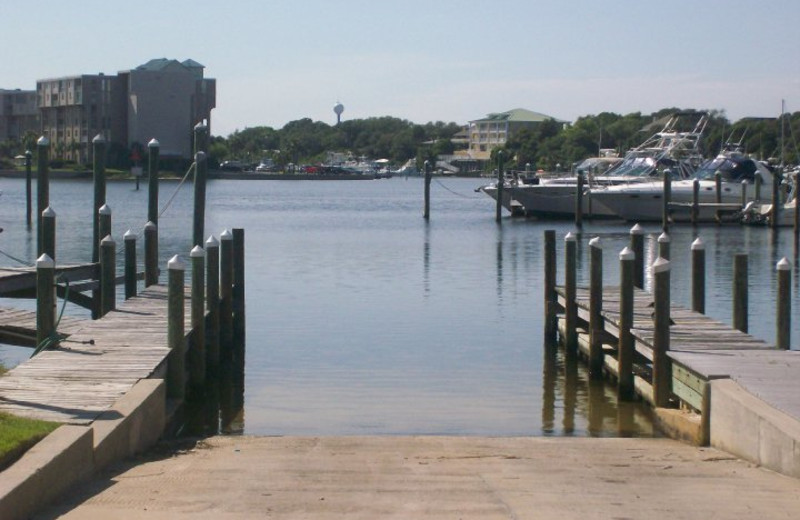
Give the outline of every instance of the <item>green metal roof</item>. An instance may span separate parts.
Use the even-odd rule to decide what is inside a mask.
[[[519,122],[532,122],[536,123],[551,120],[561,122],[565,122],[551,116],[521,108],[517,108],[505,112],[488,114],[486,118],[475,120],[471,122],[496,122],[500,121]]]

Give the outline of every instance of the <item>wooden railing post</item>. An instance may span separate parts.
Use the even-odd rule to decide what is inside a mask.
[[[784,257],[776,264],[777,276],[777,288],[776,337],[776,344],[777,348],[787,350],[790,348],[791,325],[791,266],[788,260]]]
[[[633,325],[634,305],[634,272],[635,254],[629,247],[625,247],[619,254],[620,264],[620,309],[618,348],[618,396],[620,400],[631,401],[634,397],[634,375],[633,371],[634,341],[631,331]]]
[[[205,250],[199,246],[195,246],[190,252],[192,276],[191,281],[191,310],[192,344],[190,354],[190,370],[192,386],[196,389],[202,386],[206,378],[206,358],[205,343],[206,339],[205,328]]]
[[[544,295],[545,317],[544,329],[546,345],[550,346],[555,345],[557,336],[557,316],[556,309],[557,305],[556,284],[556,237],[555,230],[545,230],[544,235]]]
[[[705,310],[705,281],[706,277],[705,272],[705,247],[703,242],[698,236],[691,245],[692,267],[691,285],[692,287],[692,304],[691,309],[696,312],[704,314]]]
[[[670,261],[659,257],[652,266],[654,281],[654,325],[652,382],[654,405],[658,407],[664,407],[668,404],[671,393],[671,364],[667,353],[670,348]]]
[[[48,138],[42,136],[37,141],[37,209],[36,213],[37,217],[37,255],[41,256],[44,253],[42,235],[42,223],[41,218],[44,211],[49,205],[49,152],[50,142]]]
[[[185,344],[184,275],[185,267],[176,254],[168,263],[168,347],[170,351],[168,362],[167,379],[167,397],[177,399],[183,399],[185,395]]]
[[[634,281],[635,287],[642,289],[644,288],[644,266],[645,262],[644,257],[644,229],[637,223],[630,229],[630,246],[635,255],[635,276]]]
[[[116,244],[111,235],[106,235],[101,242],[100,247],[100,269],[101,273],[100,288],[100,311],[99,315],[102,316],[115,309],[116,293]]]
[[[733,298],[733,327],[736,329],[746,333],[748,332],[748,255],[743,253],[735,254],[733,274],[734,280],[732,300]]]
[[[158,230],[157,226],[154,222],[150,221],[145,225],[144,232],[145,288],[157,284],[159,279],[158,258]]]
[[[211,235],[205,243],[206,249],[207,281],[206,286],[208,317],[208,324],[206,332],[207,340],[207,360],[208,372],[216,375],[219,371],[220,351],[220,248],[219,241]]]
[[[36,339],[37,345],[37,349],[42,348],[45,341],[52,337],[55,331],[55,262],[46,254],[42,254],[37,260],[36,264],[37,282],[37,315],[36,319],[37,329]]]
[[[577,354],[577,310],[576,295],[577,291],[576,282],[577,258],[576,249],[576,236],[570,232],[565,237],[565,328],[565,350],[567,354],[573,356]]]
[[[589,370],[591,378],[598,379],[602,377],[604,361],[602,340],[603,338],[604,326],[602,314],[603,290],[603,281],[602,248],[599,237],[595,237],[589,242],[590,248],[590,298],[589,331],[590,340],[589,347]]]
[[[44,254],[47,254],[54,262],[56,259],[56,213],[49,205],[41,214],[42,245]]]
[[[128,230],[123,236],[124,246],[125,294],[125,300],[129,299],[137,295],[137,275],[136,246],[137,236],[132,230]]]

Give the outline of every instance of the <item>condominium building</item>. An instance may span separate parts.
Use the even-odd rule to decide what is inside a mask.
[[[21,140],[27,132],[39,132],[39,114],[37,104],[36,91],[16,89],[12,90],[0,89],[0,142]]]
[[[192,129],[198,122],[205,122],[210,127],[210,111],[215,107],[216,93],[216,80],[203,78],[203,66],[192,60],[181,61],[156,58],[130,71],[123,71],[114,76],[101,74],[69,76],[36,81],[42,133],[50,139],[52,156],[82,163],[90,162],[93,137],[100,135],[105,139],[109,148],[126,153],[137,144],[144,148],[153,137],[159,141],[161,156],[189,158],[192,152]]]
[[[504,112],[488,114],[486,118],[469,121],[469,156],[474,159],[481,160],[489,159],[491,151],[496,147],[504,145],[510,138],[521,130],[533,128],[544,121],[553,120],[562,123],[567,123],[550,116],[524,109],[519,108]]]

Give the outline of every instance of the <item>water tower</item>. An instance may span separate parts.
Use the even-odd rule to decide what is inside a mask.
[[[337,118],[337,125],[339,124],[341,119],[341,115],[344,110],[344,106],[339,102],[337,102],[334,107],[333,109],[336,114]]]

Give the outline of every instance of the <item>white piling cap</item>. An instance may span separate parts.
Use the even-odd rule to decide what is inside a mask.
[[[652,270],[654,274],[667,271],[670,271],[671,268],[670,261],[660,257],[652,264]]]
[[[777,263],[776,268],[779,271],[789,271],[791,270],[791,266],[789,261],[788,261],[786,257],[784,257]]]
[[[145,226],[144,229],[146,230],[150,230],[157,229],[157,225],[153,222],[152,221],[148,221]]]
[[[101,133],[100,135],[99,133],[93,138],[92,142],[95,143],[105,143],[105,140]]]
[[[206,129],[207,127],[202,121],[198,123],[197,123],[194,128],[195,130],[202,129]]]
[[[201,151],[197,151],[195,155],[195,161],[198,162],[205,160],[206,156],[205,152]]]
[[[48,138],[45,136],[41,136],[37,141],[37,145],[40,146],[49,146],[50,142]]]
[[[124,241],[135,240],[137,239],[136,233],[129,229],[125,233],[123,237]]]
[[[703,242],[700,237],[698,237],[692,242],[691,246],[691,250],[705,250],[705,246]]]
[[[600,237],[595,237],[589,241],[589,246],[593,247],[600,248],[602,247],[600,239]]]
[[[56,217],[56,213],[49,205],[42,213],[42,217],[49,218],[54,218]]]
[[[213,247],[218,247],[219,245],[219,241],[212,235],[211,234],[207,240],[206,239],[205,245],[206,243],[206,248]]]
[[[152,138],[148,143],[148,148],[155,148],[160,146],[160,144],[158,140],[154,138]]]
[[[48,255],[44,253],[37,259],[36,264],[36,268],[54,268],[55,264],[54,260]]]
[[[620,260],[635,260],[635,252],[627,246],[620,252],[619,256]]]
[[[631,227],[630,234],[635,235],[642,234],[644,233],[644,229],[641,225],[637,223],[632,228]]]
[[[106,204],[104,204],[99,208],[98,213],[101,215],[111,215],[112,212],[110,207]]]
[[[662,232],[659,236],[657,241],[660,243],[669,243],[671,240],[669,236],[666,232]]]
[[[577,239],[576,235],[571,232],[568,232],[564,239],[567,242],[575,242]]]
[[[185,271],[185,265],[180,259],[178,255],[174,255],[168,262],[167,267],[171,270],[176,270]]]
[[[101,245],[115,245],[115,242],[112,236],[109,234],[104,237],[101,241]]]
[[[190,254],[190,258],[200,258],[205,257],[205,253],[206,254],[204,249],[198,245],[197,245],[191,250]]]
[[[221,234],[220,236],[220,240],[230,240],[234,239],[232,234],[229,230],[225,229]]]

